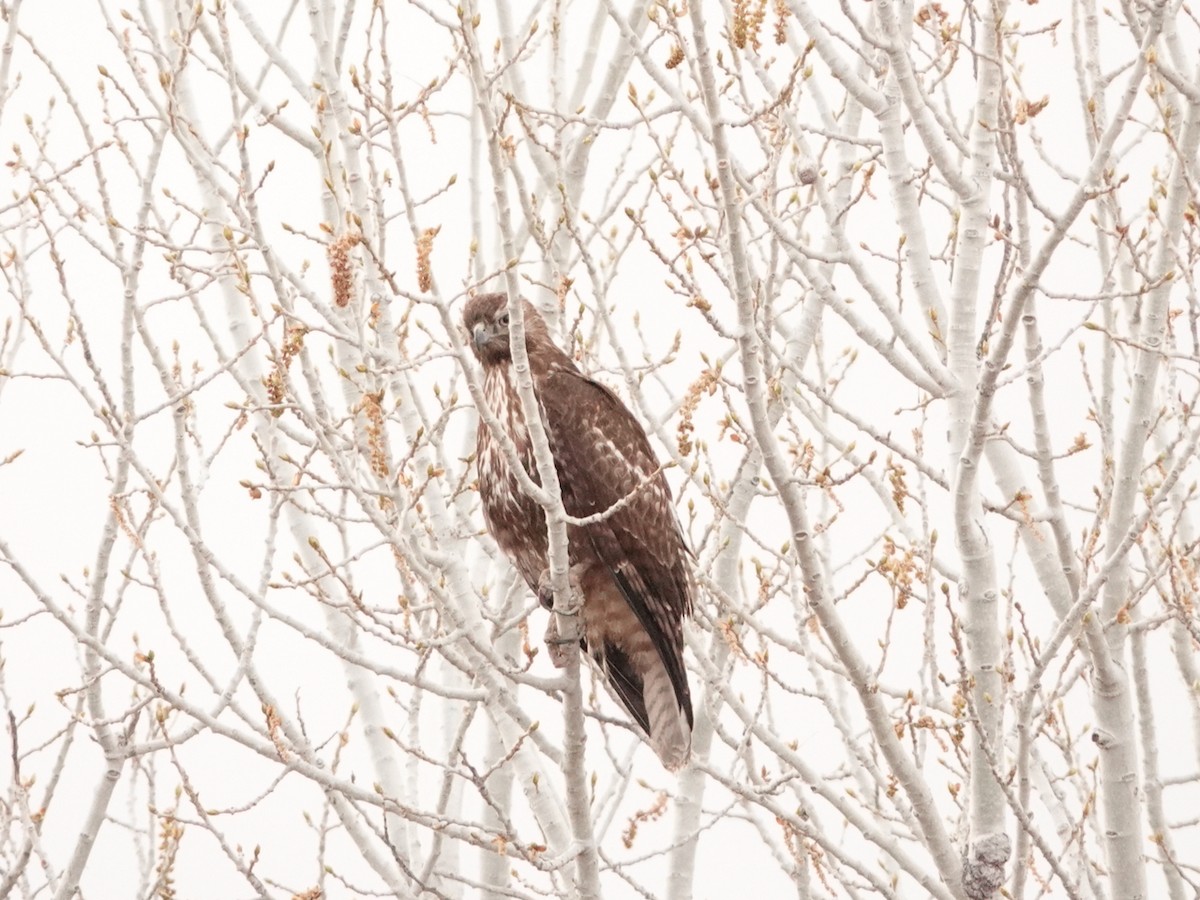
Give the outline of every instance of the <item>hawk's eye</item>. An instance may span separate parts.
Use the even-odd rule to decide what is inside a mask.
[[[509,326],[510,317],[508,312],[504,312],[497,317],[496,321],[499,326],[506,328]]]

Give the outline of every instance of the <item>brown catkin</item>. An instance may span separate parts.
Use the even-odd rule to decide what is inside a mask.
[[[432,288],[432,273],[430,263],[430,258],[433,246],[433,240],[440,231],[440,226],[432,228],[428,228],[423,231],[417,242],[417,276],[419,289],[427,294]]]
[[[347,307],[353,294],[354,276],[351,262],[350,251],[360,241],[360,235],[353,233],[342,235],[329,244],[328,250],[334,303],[339,308]]]

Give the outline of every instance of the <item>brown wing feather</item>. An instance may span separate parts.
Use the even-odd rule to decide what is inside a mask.
[[[632,662],[622,648],[609,642],[603,649],[603,666],[612,686],[633,718],[646,734],[651,734],[651,726],[643,695],[643,679],[638,675]]]
[[[612,392],[573,369],[557,367],[545,375],[539,388],[567,514],[581,518],[603,512],[633,494],[632,498],[601,521],[573,530],[571,541],[585,540],[609,571],[621,593],[649,635],[667,671],[677,699],[690,725],[694,722],[682,652],[682,619],[691,612],[691,583],[688,571],[688,553],[674,510],[669,487],[641,425]]]

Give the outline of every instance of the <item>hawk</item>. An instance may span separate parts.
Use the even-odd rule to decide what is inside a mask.
[[[693,585],[688,564],[690,555],[674,510],[671,492],[642,426],[611,390],[585,376],[551,340],[545,321],[528,301],[521,300],[531,377],[554,459],[565,511],[571,518],[599,517],[587,525],[568,525],[570,581],[581,596],[581,643],[666,767],[675,771],[689,761],[693,713],[683,655],[682,621],[691,612]],[[544,509],[526,493],[508,465],[496,436],[482,420],[476,433],[479,488],[486,527],[543,605],[550,609],[548,538]],[[464,320],[474,354],[482,366],[485,398],[533,481],[539,482],[532,446],[513,375],[507,299],[501,292],[476,295],[465,307]],[[558,637],[552,622],[548,640]]]

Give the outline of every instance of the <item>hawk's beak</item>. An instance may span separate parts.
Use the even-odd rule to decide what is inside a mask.
[[[477,350],[482,348],[491,336],[490,332],[485,323],[479,322],[474,325],[472,332],[472,340]]]

